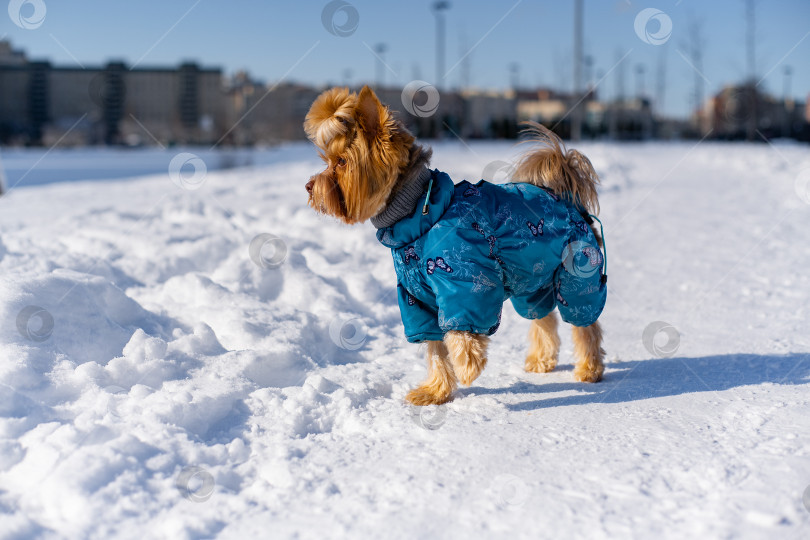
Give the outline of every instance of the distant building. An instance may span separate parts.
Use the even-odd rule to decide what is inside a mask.
[[[649,99],[642,97],[619,99],[604,104],[605,110],[604,114],[607,134],[609,138],[620,140],[646,140],[658,135],[657,131],[658,121],[654,116],[652,105]]]
[[[226,136],[224,143],[238,145],[276,144],[282,141],[301,140],[306,138],[303,128],[303,123],[310,106],[319,93],[318,89],[294,83],[282,83],[270,85],[254,81],[244,72],[239,72],[231,79],[225,92],[226,108],[228,112],[227,121],[230,131]]]
[[[396,117],[402,121],[416,137],[438,139],[445,137],[451,137],[460,136],[464,128],[464,103],[459,93],[449,90],[441,90],[439,94],[439,101],[435,110],[419,113],[419,107],[427,105],[428,97],[425,92],[418,92],[413,96],[415,108],[413,112],[409,111],[403,103],[403,87],[372,87],[379,99],[393,111]],[[353,89],[359,91],[359,88]]]
[[[23,51],[13,49],[9,41],[0,41],[0,66],[7,65],[22,65],[26,63],[25,55]]]
[[[519,121],[534,121],[545,125],[556,124],[567,118],[569,109],[573,102],[571,96],[549,89],[523,90],[517,94],[517,116]]]
[[[65,144],[121,144],[154,143],[153,138],[162,144],[185,143],[207,144],[216,141],[224,131],[225,119],[222,96],[222,75],[220,69],[203,69],[192,63],[183,64],[177,68],[129,68],[121,62],[112,62],[102,67],[57,67],[49,63],[28,61],[22,53],[12,50],[8,42],[0,42],[0,141],[30,144],[50,144],[60,139]]]
[[[519,92],[517,98],[517,117],[519,121],[535,121],[550,128],[563,138],[570,138],[572,118],[575,107],[579,107],[582,115],[582,136],[591,138],[606,136],[616,139],[647,139],[654,135],[655,122],[650,101],[644,98],[622,99],[609,102],[599,101],[596,91],[591,90],[583,96],[546,89]]]
[[[806,124],[810,124],[810,106],[807,105],[810,104],[810,94],[809,92],[805,102],[804,111],[804,120]]]
[[[55,66],[46,61],[30,61],[22,51],[13,49],[9,41],[0,41],[0,144],[61,145],[113,144],[170,146],[174,144],[271,145],[284,141],[304,139],[303,122],[311,103],[324,88],[288,82],[269,84],[255,80],[243,71],[226,80],[219,68],[203,68],[192,62],[173,67],[129,67],[122,62],[110,62],[103,66],[90,68]],[[430,96],[423,90],[404,98],[402,87],[374,87],[376,94],[418,138],[516,138],[522,121],[536,121],[554,130],[559,136],[570,139],[575,111],[582,119],[581,135],[585,138],[607,138],[616,140],[707,136],[726,139],[788,137],[810,141],[810,114],[805,104],[766,95],[753,83],[726,87],[692,115],[689,122],[655,116],[651,101],[643,96],[600,101],[594,87],[583,94],[562,92],[547,88],[494,91],[471,89],[458,90],[426,88],[439,101],[432,110],[424,110]],[[402,99],[414,100],[406,105]]]
[[[464,104],[464,128],[462,133],[465,138],[516,138],[518,129],[517,122],[518,115],[516,92],[509,90],[504,92],[496,91],[462,90],[460,94]]]
[[[755,139],[779,137],[794,137],[805,138],[807,129],[807,115],[804,104],[797,103],[792,99],[778,99],[763,92],[753,83],[726,86],[706,103],[704,109],[695,115],[705,117],[711,128],[713,137],[727,139]]]

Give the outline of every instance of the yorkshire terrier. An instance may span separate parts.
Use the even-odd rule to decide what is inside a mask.
[[[594,228],[594,213],[598,213],[597,175],[588,159],[575,149],[567,150],[559,138],[540,124],[530,123],[527,130],[538,145],[522,155],[514,172],[514,182],[497,185],[485,181],[453,183],[447,174],[427,168],[433,151],[422,146],[366,85],[358,94],[346,88],[331,88],[315,99],[303,127],[327,166],[306,183],[310,207],[350,224],[372,221],[380,242],[391,249],[397,276],[398,301],[408,342],[427,342],[428,379],[405,397],[415,406],[449,402],[458,384],[470,385],[486,366],[489,337],[498,329],[503,302],[509,297],[519,315],[532,320],[525,371],[543,373],[553,370],[558,361],[560,344],[555,307],[565,322],[572,323],[576,363],[574,377],[581,382],[598,382],[603,373],[602,331],[597,320],[605,305],[607,289],[601,237]]]

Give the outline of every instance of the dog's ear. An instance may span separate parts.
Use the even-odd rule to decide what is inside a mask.
[[[382,129],[382,120],[385,110],[385,108],[371,89],[367,85],[362,88],[357,100],[356,113],[356,118],[359,128],[364,134],[369,145],[371,145],[378,137]]]

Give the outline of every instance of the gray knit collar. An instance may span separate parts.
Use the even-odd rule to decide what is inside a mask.
[[[389,227],[406,217],[412,215],[417,203],[425,193],[426,185],[431,177],[431,170],[423,163],[419,163],[417,167],[413,167],[399,178],[395,189],[382,211],[370,219],[371,223],[378,229]]]

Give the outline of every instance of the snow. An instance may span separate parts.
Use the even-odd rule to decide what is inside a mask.
[[[561,367],[547,375],[522,371],[528,324],[507,305],[483,375],[444,407],[410,408],[402,397],[425,376],[424,347],[405,343],[396,303],[392,260],[369,226],[345,227],[308,209],[303,184],[321,165],[312,147],[296,144],[274,151],[264,165],[188,175],[161,174],[125,180],[57,183],[14,188],[0,199],[0,448],[0,537],[244,538],[248,537],[651,538],[808,538],[810,513],[801,500],[810,480],[810,336],[808,329],[810,237],[807,183],[810,155],[805,146],[689,143],[580,144],[602,177],[601,202],[608,249],[609,297],[603,317],[609,361],[603,383],[575,383],[569,329],[563,325]],[[519,151],[506,143],[436,144],[433,163],[457,180],[490,176]],[[76,151],[42,158],[50,183],[65,159],[87,169],[106,152]],[[33,157],[4,152],[4,162],[24,171]],[[176,149],[160,156],[167,167]],[[197,152],[207,166],[213,155]]]
[[[122,179],[166,172],[173,158],[184,152],[191,152],[203,159],[208,170],[229,169],[239,167],[265,165],[288,160],[291,152],[303,153],[305,147],[299,144],[262,148],[228,148],[224,149],[186,148],[142,148],[98,147],[90,151],[84,150],[53,148],[46,151],[36,148],[9,148],[3,150],[0,164],[5,170],[7,187],[19,186],[30,186],[81,180],[99,180]]]

